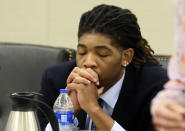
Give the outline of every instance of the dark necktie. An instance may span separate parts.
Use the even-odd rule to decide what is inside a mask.
[[[95,125],[91,119],[92,123],[91,128],[91,130],[97,130],[96,126]],[[100,97],[98,100],[99,105],[102,107],[102,103],[103,101]]]

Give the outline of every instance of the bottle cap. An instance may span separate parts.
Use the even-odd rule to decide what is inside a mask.
[[[68,93],[68,90],[66,89],[60,89],[60,93]]]

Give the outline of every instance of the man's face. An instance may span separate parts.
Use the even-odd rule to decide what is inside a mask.
[[[109,88],[115,84],[121,77],[123,74],[122,60],[123,61],[122,55],[122,51],[121,51],[115,46],[111,45],[111,39],[105,35],[98,33],[84,33],[79,39],[79,43],[77,49],[77,57],[76,55],[77,66],[80,68],[90,68],[95,71],[98,75],[99,77],[100,85],[103,86],[108,89]]]

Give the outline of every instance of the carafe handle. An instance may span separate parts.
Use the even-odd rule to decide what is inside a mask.
[[[37,103],[39,109],[42,111],[45,116],[45,118],[46,116],[49,121],[53,130],[54,131],[59,131],[58,121],[53,111],[48,105],[43,102],[37,100],[33,100]]]

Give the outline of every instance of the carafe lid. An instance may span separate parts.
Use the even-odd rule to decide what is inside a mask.
[[[37,109],[36,108],[35,104],[31,101],[28,99],[34,99],[36,95],[36,93],[24,92],[15,92],[17,93],[13,93],[10,95],[10,99],[11,98],[13,103],[12,104],[12,110],[15,111],[31,111],[29,110],[33,111]]]

